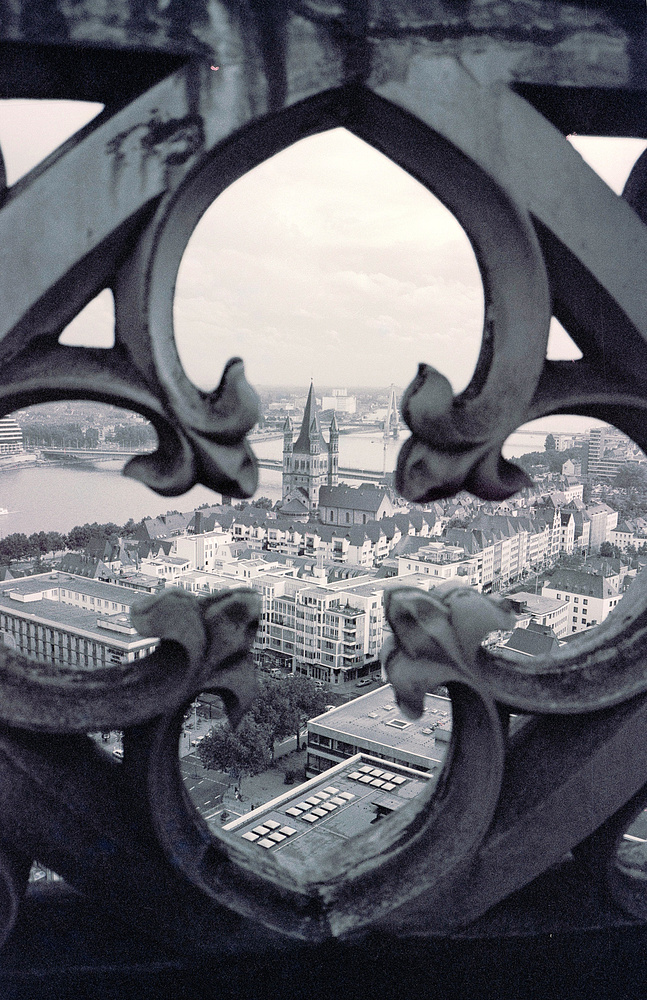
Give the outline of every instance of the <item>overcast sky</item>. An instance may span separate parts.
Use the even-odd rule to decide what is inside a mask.
[[[312,375],[317,385],[407,385],[420,361],[428,361],[448,376],[456,392],[466,385],[473,370],[481,336],[483,301],[480,277],[470,245],[456,220],[430,193],[390,161],[342,129],[302,141],[263,164],[227,189],[203,217],[189,244],[180,269],[175,300],[176,342],[188,375],[204,389],[217,385],[226,359],[241,354],[251,383],[305,386]],[[52,102],[0,101],[0,138],[10,185],[100,110],[98,105]],[[572,144],[618,194],[634,162],[647,144],[643,141],[575,138]],[[63,342],[105,346],[113,342],[110,293],[103,293],[65,332]],[[564,358],[580,356],[569,338],[557,325],[550,338],[549,357]]]

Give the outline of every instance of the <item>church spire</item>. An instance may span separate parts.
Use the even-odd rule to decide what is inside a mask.
[[[311,382],[298,439],[294,445],[293,452],[304,453],[319,452],[322,442],[315,397],[313,381]]]

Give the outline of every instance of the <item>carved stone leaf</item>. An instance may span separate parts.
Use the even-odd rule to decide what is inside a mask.
[[[514,628],[514,616],[504,602],[499,602],[479,594],[468,587],[458,587],[449,582],[429,593],[406,587],[395,589],[385,595],[385,611],[394,636],[383,649],[383,661],[389,680],[395,688],[398,703],[406,713],[416,719],[422,714],[425,694],[440,685],[455,679],[478,679],[473,669],[483,639],[495,629]]]
[[[258,595],[245,591],[226,592],[197,600],[185,591],[172,590],[143,600],[132,609],[131,619],[140,633],[158,635],[163,642],[177,642],[185,649],[189,660],[189,668],[185,680],[188,695],[192,696],[207,688],[221,692],[231,724],[236,725],[251,705],[258,690],[251,654],[251,648],[258,628],[260,605]]]

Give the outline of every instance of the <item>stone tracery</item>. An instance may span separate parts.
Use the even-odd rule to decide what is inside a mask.
[[[136,44],[155,49],[154,32],[164,31],[160,51],[185,60],[107,114],[6,196],[0,214],[4,265],[0,272],[0,396],[3,412],[40,400],[82,396],[130,407],[152,419],[160,438],[158,452],[132,461],[127,471],[164,495],[181,494],[197,481],[240,497],[255,490],[255,461],[245,437],[257,418],[256,399],[239,358],[231,359],[215,392],[200,393],[182,371],[173,336],[173,288],[182,252],[199,217],[222,189],[252,166],[305,135],[342,125],[384,152],[433,190],[458,217],[473,242],[482,272],[487,306],[480,363],[468,388],[456,398],[427,358],[407,393],[402,413],[414,434],[398,461],[398,487],[412,500],[450,495],[463,487],[490,499],[511,495],[525,480],[500,454],[502,442],[521,422],[552,412],[575,412],[611,420],[645,448],[646,229],[643,220],[644,161],[637,164],[621,201],[573,153],[559,128],[532,105],[551,110],[549,87],[568,87],[571,77],[593,98],[571,119],[589,123],[597,87],[641,95],[647,84],[624,7],[615,19],[607,4],[528,3],[523,16],[550,19],[540,46],[508,4],[472,4],[469,15],[420,16],[406,4],[285,4],[277,14],[217,1],[196,5],[186,23],[133,3],[118,4],[116,38],[124,46],[123,24],[137,24]],[[144,927],[154,906],[161,939],[196,947],[186,930],[187,913],[201,915],[201,949],[217,951],[223,934],[253,929],[260,943],[290,937],[313,942],[382,925],[398,933],[439,933],[475,918],[586,839],[585,851],[607,851],[620,815],[639,807],[647,766],[641,737],[647,705],[643,657],[647,597],[642,582],[613,622],[564,656],[519,670],[487,656],[450,621],[458,597],[423,602],[418,595],[394,594],[388,609],[395,635],[389,670],[413,710],[425,685],[444,682],[451,688],[456,722],[450,768],[440,792],[382,825],[314,884],[302,885],[210,836],[184,800],[173,761],[179,718],[186,703],[206,686],[229,692],[234,715],[250,695],[246,660],[257,612],[252,595],[230,596],[184,615],[138,677],[98,676],[86,687],[70,674],[51,678],[7,652],[0,657],[2,789],[6,935],[12,927],[31,851],[84,891],[118,902],[133,922]],[[56,340],[67,322],[104,286],[115,294],[116,341],[109,351],[62,347]],[[95,759],[84,732],[110,725],[126,727],[124,774]],[[547,362],[544,355],[552,310],[584,353],[579,362]],[[483,65],[469,40],[476,29],[514,66],[507,77]],[[144,880],[158,872],[161,887],[148,899],[116,887],[117,874]],[[588,812],[578,807],[582,786],[606,768],[609,786]],[[551,752],[560,777],[533,772],[529,764],[541,750]],[[622,880],[610,878],[611,890],[631,912],[644,912]],[[537,716],[510,740],[506,712],[517,709]],[[99,38],[107,27],[89,6],[80,22]],[[573,42],[574,61],[563,79],[559,70],[563,38]],[[469,610],[473,621],[502,613],[483,598]],[[59,12],[59,32],[83,47],[68,14]],[[540,848],[528,859],[516,845],[531,831]],[[589,58],[594,35],[607,56],[597,65]],[[43,775],[59,777],[66,794],[45,789]]]

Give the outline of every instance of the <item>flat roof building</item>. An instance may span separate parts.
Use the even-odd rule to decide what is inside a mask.
[[[433,694],[426,695],[423,714],[419,720],[410,720],[401,713],[396,703],[394,689],[387,684],[309,721],[306,772],[311,777],[334,766],[341,760],[363,751],[388,764],[412,767],[436,777],[443,765],[451,732],[451,702],[448,698]]]
[[[141,636],[130,622],[130,608],[137,595],[132,589],[59,572],[53,572],[0,583],[0,641],[31,659],[52,664],[91,668],[133,661],[151,653],[158,644],[158,638]]]
[[[547,626],[553,630],[558,639],[570,633],[569,622],[569,604],[565,597],[561,596],[559,600],[555,597],[547,596],[520,591],[506,596],[517,613],[521,615],[529,614],[532,620],[539,625]]]

